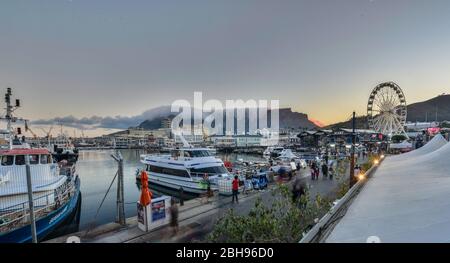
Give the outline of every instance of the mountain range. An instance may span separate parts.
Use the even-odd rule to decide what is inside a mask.
[[[279,121],[281,129],[311,129],[319,127],[313,122],[308,119],[308,115],[303,113],[295,112],[290,108],[280,108],[279,111]],[[155,117],[144,121],[136,127],[149,130],[160,128],[163,120],[167,118],[172,118],[176,115],[170,111],[170,108],[166,108],[167,110],[164,115],[160,109],[158,107],[159,115]],[[245,119],[247,129],[245,130],[248,132],[249,115],[247,108]],[[224,128],[225,126],[226,117],[224,113]],[[270,116],[270,111],[268,111],[267,116]],[[205,118],[208,114],[204,114],[203,118]],[[270,125],[270,119],[267,124]],[[235,116],[235,124],[237,120]]]
[[[450,120],[450,95],[443,94],[428,100],[411,104],[407,106],[407,122],[440,121]],[[305,113],[294,112],[291,108],[283,108],[279,110],[280,128],[283,129],[310,129],[319,128],[314,121],[311,121]],[[154,109],[159,114],[148,114],[156,117],[148,119],[138,125],[139,128],[148,129],[156,129],[161,127],[162,120],[166,118],[171,118],[175,116],[174,114],[170,112],[170,107],[161,107]],[[351,128],[352,124],[351,120],[352,119],[322,127],[326,129],[339,128]],[[358,116],[356,119],[356,127],[359,129],[368,129],[367,116]],[[246,123],[248,127],[248,111],[246,117]]]

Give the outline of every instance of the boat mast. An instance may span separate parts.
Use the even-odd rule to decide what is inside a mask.
[[[4,118],[0,118],[7,121],[7,130],[9,134],[9,146],[11,150],[13,147],[13,134],[15,133],[13,127],[12,128],[12,123],[18,121],[18,120],[22,121],[27,122],[27,120],[19,118],[13,116],[14,111],[18,108],[20,107],[20,100],[16,98],[15,105],[14,107],[11,103],[12,90],[9,86],[7,89],[7,93],[5,95],[6,110],[6,114]]]
[[[7,89],[7,93],[5,95],[6,109],[6,113],[5,117],[7,122],[7,130],[9,134],[9,144],[11,150],[12,148],[12,137],[11,135],[13,134],[12,127],[12,123],[11,125],[12,119],[12,114],[11,97],[12,93],[11,88],[8,87]]]

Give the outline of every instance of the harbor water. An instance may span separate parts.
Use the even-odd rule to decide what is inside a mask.
[[[113,184],[104,202],[99,211],[98,210],[101,203],[117,171],[117,162],[110,156],[116,152],[112,150],[81,151],[79,157],[77,168],[81,181],[82,203],[79,230],[84,230],[93,225],[99,225],[115,221],[116,215],[117,177]],[[124,181],[125,213],[126,217],[131,217],[137,214],[136,203],[139,198],[140,192],[140,185],[136,178],[136,170],[144,168],[140,161],[140,155],[145,153],[143,150],[120,150],[124,160]],[[263,156],[231,153],[229,154],[220,154],[219,152],[218,157],[225,161],[235,162],[237,160],[242,159],[245,161],[259,161],[264,160]],[[160,195],[168,195],[178,197],[178,192],[167,189],[150,185],[154,197]],[[184,194],[184,200],[196,197]]]

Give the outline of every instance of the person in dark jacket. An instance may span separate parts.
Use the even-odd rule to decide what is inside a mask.
[[[311,172],[312,180],[315,180],[316,178],[316,169],[317,167],[315,162],[312,162],[311,167]]]
[[[171,215],[170,222],[170,226],[172,227],[173,231],[173,235],[175,235],[177,234],[179,230],[178,219],[178,213],[179,215],[178,207],[174,199],[172,197],[171,201],[170,214]]]
[[[328,166],[325,162],[322,164],[322,168],[323,178],[326,179],[328,178]]]

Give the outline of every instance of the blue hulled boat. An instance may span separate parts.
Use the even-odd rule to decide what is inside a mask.
[[[43,240],[53,233],[60,227],[68,223],[77,213],[81,204],[80,181],[76,169],[76,163],[78,159],[77,151],[71,154],[58,151],[54,153],[45,148],[31,148],[24,138],[17,138],[22,133],[20,128],[14,129],[11,124],[18,121],[25,121],[25,129],[29,129],[25,120],[13,117],[12,113],[21,104],[17,99],[16,106],[11,106],[11,91],[9,87],[5,97],[7,113],[5,117],[0,119],[7,121],[7,130],[0,130],[0,243],[20,243],[32,241],[29,201],[29,192],[27,184],[27,169],[31,178],[31,189],[33,201],[37,240]]]

